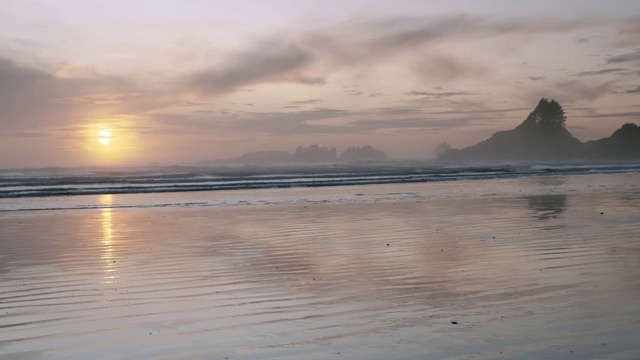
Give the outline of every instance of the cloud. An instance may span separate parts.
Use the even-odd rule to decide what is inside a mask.
[[[340,126],[321,124],[322,121],[333,119],[349,117],[357,114],[356,112],[344,110],[327,108],[317,108],[312,110],[287,112],[248,113],[237,119],[230,121],[225,124],[228,128],[241,132],[258,133],[273,135],[291,135],[330,134],[339,133],[342,131]]]
[[[530,108],[526,108],[522,107],[523,108],[510,108],[488,109],[461,110],[430,111],[429,113],[433,115],[446,115],[475,114],[494,114],[501,113],[518,112],[530,110]]]
[[[422,117],[418,118],[386,119],[364,119],[342,122],[338,124],[319,123],[315,119],[320,116],[323,120],[331,118],[339,118],[355,115],[351,113],[338,112],[334,113],[329,109],[320,109],[313,112],[311,120],[303,118],[306,114],[302,117],[297,113],[288,118],[278,114],[258,114],[250,119],[244,119],[237,122],[237,129],[243,132],[255,132],[268,134],[273,136],[310,135],[353,134],[360,134],[386,130],[420,129],[439,130],[450,129],[482,122],[484,118],[480,116],[432,119]],[[368,116],[365,114],[357,114],[361,116]]]
[[[545,79],[545,77],[543,76],[531,76],[526,78],[530,79],[529,80],[533,81],[537,81]]]
[[[293,82],[297,82],[306,85],[325,85],[327,84],[327,80],[323,78],[319,77],[310,77],[302,76],[304,77],[300,77],[293,79]]]
[[[471,111],[476,112],[485,111],[490,109],[489,100],[485,97],[475,96],[477,97],[458,97],[454,96],[448,97],[436,97],[427,96],[411,101],[414,103],[418,103],[431,113],[435,113],[444,109],[449,109],[452,111]]]
[[[558,82],[544,86],[531,87],[523,86],[517,95],[524,101],[528,103],[532,103],[536,102],[543,97],[555,99],[566,106],[570,106],[582,102],[590,103],[608,94],[614,93],[614,87],[616,80],[594,82],[588,78],[584,80],[583,79]]]
[[[620,72],[624,71],[627,69],[619,68],[606,68],[608,69],[604,69],[591,71],[580,72],[575,75],[579,76],[587,76],[602,75]]]
[[[640,86],[638,86],[634,89],[629,90],[625,93],[630,94],[640,94]]]
[[[203,102],[199,102],[186,101],[176,104],[177,106],[186,107],[194,107],[211,105],[211,103]]]
[[[293,101],[289,102],[290,104],[299,105],[306,105],[315,104],[325,101],[322,99],[307,99],[309,100]]]
[[[553,21],[542,19],[521,19],[510,21],[493,21],[484,17],[464,15],[438,17],[402,16],[377,19],[351,18],[345,21],[318,27],[309,27],[303,30],[290,30],[281,32],[252,41],[243,49],[222,59],[220,63],[214,64],[189,74],[182,79],[185,90],[202,96],[219,95],[257,84],[286,82],[308,85],[323,85],[331,75],[339,71],[356,69],[363,71],[388,61],[395,61],[402,56],[415,57],[416,52],[422,53],[447,40],[474,40],[497,36],[528,36],[536,34],[564,32],[595,26],[593,21]],[[429,54],[413,60],[408,70],[424,79],[447,81],[465,76],[482,76],[487,71],[482,65],[460,60],[444,54]]]
[[[526,113],[531,110],[529,107],[513,108],[481,108],[477,106],[471,110],[458,110],[465,108],[457,106],[457,109],[447,110],[428,110],[422,107],[415,107],[381,108],[375,110],[371,115],[383,119],[377,120],[366,120],[367,122],[384,121],[378,125],[387,123],[389,125],[395,124],[396,119],[393,117],[412,115],[410,118],[406,118],[398,123],[403,127],[413,126],[424,128],[444,129],[448,126],[453,127],[484,123],[487,119],[496,120],[503,118],[526,117]],[[446,124],[441,122],[446,120]]]
[[[231,113],[231,109],[225,108],[221,109],[215,110],[195,110],[191,111],[194,113],[207,114],[213,114],[228,115]]]
[[[415,91],[411,91],[404,94],[408,95],[412,95],[421,96],[429,98],[441,98],[455,96],[460,96],[477,95],[478,93],[467,91],[445,92],[435,92]]]
[[[31,128],[35,126],[58,126],[72,123],[87,122],[98,117],[112,117],[124,113],[137,113],[181,102],[180,95],[141,91],[133,83],[114,77],[98,75],[83,77],[58,77],[45,70],[20,65],[8,59],[0,58],[0,126],[4,129],[16,129]]]
[[[0,133],[0,136],[4,137],[21,138],[32,138],[45,137],[49,136],[45,133],[33,132],[16,132],[12,133]]]
[[[624,54],[612,57],[610,57],[607,61],[607,63],[611,63],[609,64],[615,63],[636,62],[640,61],[640,50],[638,50],[632,53]]]
[[[597,85],[592,85],[588,83],[577,81],[568,81],[557,84],[557,89],[563,93],[563,97],[572,101],[593,101],[605,95],[610,93],[615,82],[611,81],[604,82]]]
[[[254,91],[254,85],[285,82],[311,86],[321,86],[329,82],[334,74],[343,71],[347,73],[365,72],[370,68],[403,59],[408,60],[407,72],[419,75],[421,79],[445,82],[460,78],[485,77],[488,70],[481,64],[432,51],[442,44],[453,40],[472,41],[498,36],[527,36],[538,34],[565,32],[595,26],[591,21],[558,21],[539,19],[522,19],[503,21],[478,16],[457,15],[437,17],[412,16],[379,18],[350,18],[342,22],[318,26],[311,25],[301,30],[290,30],[265,35],[246,44],[227,56],[221,55],[219,61],[171,79],[161,79],[147,89],[132,78],[88,74],[82,77],[60,77],[52,71],[22,66],[10,60],[0,59],[0,123],[5,131],[10,124],[15,129],[45,124],[49,125],[85,122],[95,116],[108,117],[117,114],[143,114],[169,107],[193,108],[193,117],[178,118],[170,115],[174,122],[166,125],[200,128],[218,128],[218,121],[233,129],[277,134],[327,132],[345,130],[339,126],[318,123],[324,120],[354,115],[348,111],[331,109],[267,113],[235,113],[196,108],[212,105],[203,99],[238,91]],[[452,106],[456,109],[486,110],[477,98],[461,99],[455,97],[479,95],[470,91],[413,91],[407,94],[421,97],[422,105]],[[297,106],[318,104],[321,98],[287,102],[283,109],[298,110]],[[559,90],[574,91],[583,98],[595,98],[578,85],[566,85]],[[366,94],[363,90],[353,89],[347,94],[355,96]],[[620,56],[609,58],[611,62],[631,61]],[[155,114],[150,117],[161,122],[170,121]],[[369,98],[382,97],[383,93],[370,93]],[[392,110],[398,115],[404,109]],[[355,126],[351,130],[363,129]]]
[[[358,62],[370,60],[376,61],[391,56],[395,57],[401,52],[416,50],[426,44],[435,44],[441,40],[462,39],[474,40],[503,35],[527,35],[545,33],[565,32],[593,26],[594,22],[584,21],[551,21],[543,19],[519,19],[511,21],[492,21],[485,17],[466,15],[454,15],[434,18],[418,16],[390,17],[382,19],[351,19],[312,37],[315,44],[324,50],[329,50],[334,57],[341,58],[348,63]]]
[[[487,68],[477,64],[468,62],[464,62],[447,55],[441,54],[425,56],[419,59],[415,59],[410,65],[410,70],[424,80],[442,82],[448,82],[460,78],[476,78],[483,77],[487,72]]]
[[[223,115],[205,114],[189,116],[185,115],[156,113],[148,116],[159,126],[169,126],[189,131],[195,130],[200,133],[207,132],[216,132],[252,134],[264,134],[274,136],[307,135],[335,134],[343,131],[341,125],[333,125],[323,124],[324,121],[358,115],[357,112],[345,110],[326,108],[317,108],[310,110],[282,112],[246,112]]]
[[[460,15],[437,18],[413,17],[400,17],[380,19],[371,19],[363,20],[353,19],[327,31],[324,36],[324,43],[327,49],[331,50],[336,62],[355,64],[363,62],[376,62],[409,50],[415,50],[430,42],[461,34],[469,33],[472,29],[481,25],[483,19],[479,17]]]
[[[622,36],[622,39],[617,41],[615,45],[622,47],[629,47],[636,46],[640,45],[640,16],[635,16],[624,19],[617,24],[618,33]]]
[[[384,115],[403,115],[416,114],[420,114],[424,113],[424,110],[420,107],[387,107],[383,108],[377,109],[376,113]]]
[[[97,97],[92,100],[84,97],[97,91],[95,82],[84,79],[61,79],[41,70],[21,66],[10,60],[0,58],[0,123],[4,127],[19,128],[41,123],[62,123],[81,116],[83,108],[90,105],[104,105],[99,103],[95,104]]]
[[[136,93],[98,93],[96,94],[89,94],[78,96],[70,97],[66,97],[60,98],[54,101],[63,103],[79,105],[83,104],[92,105],[112,105],[121,104],[125,103],[128,99],[134,98],[142,94]],[[178,106],[196,106],[196,104],[190,104],[182,103]]]
[[[353,121],[349,125],[354,126],[360,131],[374,131],[396,129],[418,129],[441,130],[457,128],[468,125],[482,122],[484,118],[475,116],[473,117],[443,118],[436,119],[416,118],[390,119],[384,120],[369,120],[369,119]]]
[[[592,40],[600,38],[603,38],[603,36],[593,35],[589,36],[576,38],[574,38],[574,41],[577,43],[590,43]]]
[[[139,133],[152,134],[171,134],[173,128],[177,129],[177,134],[188,135],[223,131],[228,134],[248,134],[278,136],[311,136],[355,134],[362,134],[386,130],[427,129],[437,131],[475,124],[482,123],[486,120],[484,116],[471,111],[467,112],[460,111],[426,113],[416,108],[383,108],[367,113],[328,108],[318,108],[310,110],[283,112],[253,112],[223,116],[192,116],[169,114],[154,114],[150,116],[157,124],[154,129],[144,130]],[[401,118],[394,117],[409,114],[414,114],[419,116]],[[505,111],[505,109],[486,110],[487,113]]]
[[[598,114],[586,115],[586,117],[593,118],[605,118],[626,117],[634,117],[632,118],[640,117],[640,112],[624,112],[620,113],[610,113]]]
[[[189,89],[202,94],[213,95],[233,91],[245,86],[268,82],[281,82],[286,81],[307,84],[317,84],[323,82],[319,78],[307,77],[301,74],[302,70],[313,63],[315,56],[311,49],[302,47],[277,35],[273,39],[258,41],[244,51],[232,55],[221,65],[195,72],[187,77],[186,84]]]

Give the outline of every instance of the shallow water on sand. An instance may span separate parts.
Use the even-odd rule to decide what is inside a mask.
[[[359,186],[337,189],[297,189],[258,193],[242,192],[232,194],[235,198],[269,197],[262,205],[173,208],[111,208],[76,210],[4,212],[0,214],[0,359],[76,359],[97,358],[326,359],[553,358],[637,358],[640,353],[640,205],[640,174],[617,175],[474,181],[455,183]],[[103,195],[102,203],[118,203],[117,195]],[[202,197],[222,196],[216,192],[196,194]],[[313,201],[290,201],[302,197]]]

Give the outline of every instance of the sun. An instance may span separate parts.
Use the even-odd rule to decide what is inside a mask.
[[[103,145],[107,145],[111,142],[111,138],[112,132],[109,130],[100,130],[98,133],[99,138],[98,141]]]
[[[103,165],[112,165],[118,163],[124,163],[130,161],[130,157],[138,145],[137,138],[137,134],[129,129],[130,125],[127,119],[110,119],[86,124],[86,127],[82,129],[82,145],[85,150],[92,155],[96,164]]]

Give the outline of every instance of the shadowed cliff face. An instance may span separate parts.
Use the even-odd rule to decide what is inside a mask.
[[[604,160],[613,159],[622,159],[627,160],[640,158],[640,126],[631,123],[627,123],[617,130],[608,138],[588,142],[584,144],[584,156],[593,159],[600,159]]]
[[[566,118],[562,106],[556,101],[543,98],[529,115],[519,126],[514,129],[495,133],[492,137],[477,144],[460,150],[452,149],[439,154],[439,161],[474,161],[495,162],[518,161],[593,160],[640,159],[640,128],[634,124],[626,124],[609,138],[583,143],[574,137],[565,127]]]

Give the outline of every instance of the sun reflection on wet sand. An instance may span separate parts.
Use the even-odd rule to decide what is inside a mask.
[[[111,206],[113,202],[112,194],[100,195],[99,201],[102,208],[101,211],[101,216],[100,220],[102,232],[101,244],[101,259],[104,263],[103,267],[105,275],[103,283],[107,284],[114,283],[117,277],[118,266],[116,256],[114,252],[114,242],[112,218],[112,211]]]

